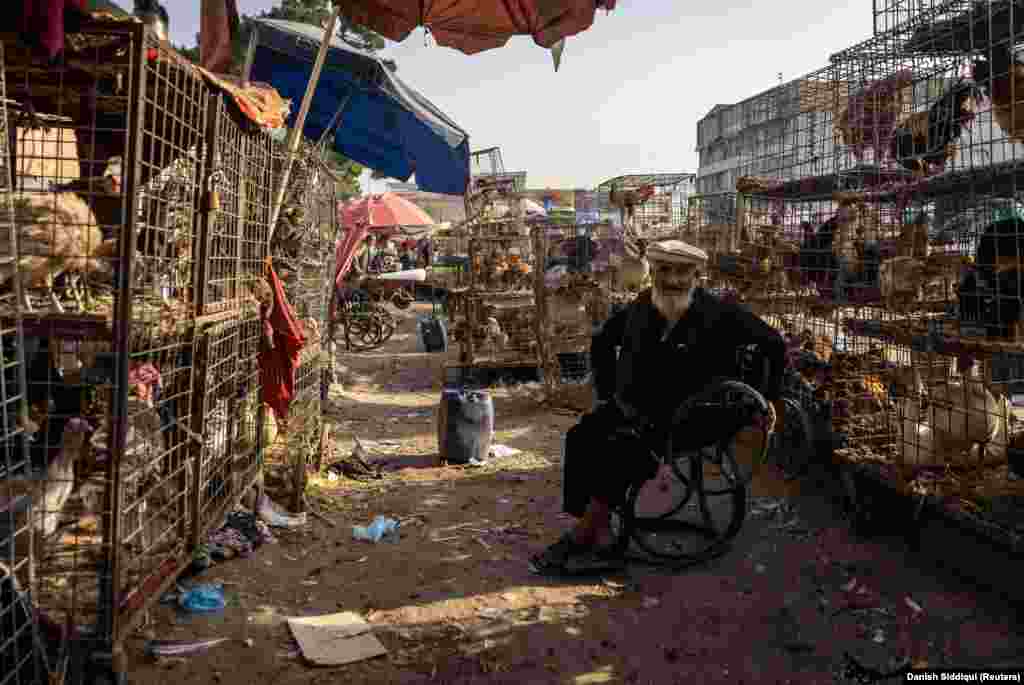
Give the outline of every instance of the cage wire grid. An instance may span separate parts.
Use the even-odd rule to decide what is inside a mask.
[[[673,238],[686,222],[687,214],[687,190],[697,177],[693,173],[665,173],[661,174],[626,174],[604,181],[596,187],[598,208],[623,224],[628,223],[642,236],[652,239]],[[623,204],[629,204],[631,209],[623,211]],[[632,199],[623,202],[626,195]]]
[[[34,520],[31,497],[14,481],[17,475],[26,475],[30,467],[25,421],[27,417],[26,386],[23,355],[24,339],[20,308],[16,305],[12,316],[5,316],[0,323],[0,402],[4,411],[0,417],[3,445],[2,476],[4,480],[0,488],[0,617],[0,683],[14,685],[39,682],[48,670],[33,609],[32,592],[33,536]],[[14,219],[12,158],[10,154],[11,130],[9,122],[4,51],[4,45],[0,41],[0,210],[10,251],[4,255],[17,261],[17,229]],[[18,291],[20,281],[17,269],[12,276],[14,292]]]
[[[14,188],[4,188],[2,200],[14,208],[4,255],[17,258],[12,294],[0,296],[5,451],[2,490],[6,503],[32,503],[31,509],[4,508],[0,550],[9,569],[0,611],[7,618],[22,610],[28,622],[0,635],[4,664],[20,660],[21,670],[3,669],[5,685],[36,664],[24,660],[24,636],[39,620],[48,650],[64,658],[71,643],[87,642],[122,670],[118,647],[190,558],[191,550],[257,476],[261,463],[258,357],[263,333],[251,291],[264,274],[272,174],[272,140],[241,121],[188,63],[129,22],[92,22],[68,38],[67,60],[56,67],[39,63],[15,39],[2,42],[16,54],[4,64],[12,121],[9,136]],[[321,301],[309,307],[317,313],[326,309]],[[25,362],[9,360],[18,351]]]
[[[711,278],[724,294],[744,300],[785,333],[790,350],[789,391],[807,406],[826,407],[830,431],[842,441],[838,454],[849,462],[880,464],[902,487],[958,497],[1007,491],[1007,454],[1020,427],[1008,398],[1022,386],[1018,326],[1021,298],[1015,119],[1016,60],[1005,53],[1017,30],[1003,2],[971,4],[974,19],[950,18],[957,3],[946,3],[939,23],[930,25],[926,13],[831,57],[830,65],[777,91],[797,89],[802,110],[807,109],[803,85],[817,83],[814,119],[792,109],[761,145],[745,146],[733,215],[716,225],[707,219],[711,197],[693,198],[689,231],[712,253]],[[961,475],[955,480],[935,475],[951,465]],[[983,11],[991,30],[975,31]]]

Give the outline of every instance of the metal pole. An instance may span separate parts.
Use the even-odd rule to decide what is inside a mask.
[[[258,41],[259,24],[253,22],[242,72],[242,77],[243,87],[248,87],[251,77],[251,72],[254,61],[255,51]]]
[[[287,145],[287,158],[285,168],[278,187],[272,209],[268,240],[268,246],[272,240],[285,196],[295,156],[311,103],[312,97],[316,89],[329,46],[340,14],[340,6],[335,5],[324,35],[296,121],[289,134]]]

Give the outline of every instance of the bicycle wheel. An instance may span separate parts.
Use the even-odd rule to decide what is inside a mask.
[[[345,318],[343,329],[343,339],[349,351],[367,351],[379,345],[380,330],[371,317],[363,315],[352,315]]]

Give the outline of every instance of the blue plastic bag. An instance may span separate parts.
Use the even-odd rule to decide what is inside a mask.
[[[382,516],[377,516],[370,526],[365,527],[361,526],[353,526],[353,537],[358,540],[365,540],[377,543],[385,536],[395,532],[398,526],[398,521]]]
[[[226,603],[222,586],[209,584],[194,587],[182,593],[179,598],[179,605],[185,610],[192,613],[214,613],[224,610]]]

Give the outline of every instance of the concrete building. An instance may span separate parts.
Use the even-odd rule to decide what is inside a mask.
[[[699,158],[696,186],[696,193],[707,194],[734,191],[737,177],[743,175],[759,175],[784,180],[831,173],[833,164],[832,110],[836,106],[835,85],[826,78],[807,77],[785,83],[734,104],[717,104],[697,125],[697,150]]]

